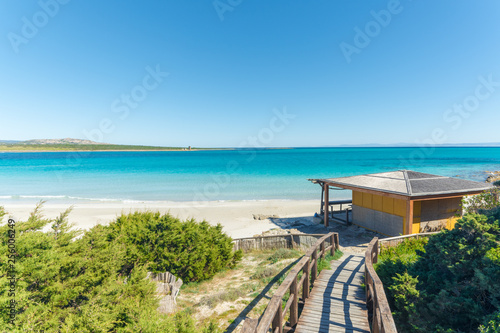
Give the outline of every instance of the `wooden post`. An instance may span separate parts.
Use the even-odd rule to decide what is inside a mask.
[[[329,226],[329,188],[328,184],[325,183],[323,187],[324,197],[324,226],[327,227]]]
[[[380,311],[378,307],[375,307],[373,312],[372,331],[373,333],[377,333],[382,332],[380,316]]]
[[[323,241],[320,245],[320,258],[323,258],[325,254],[325,242]]]
[[[258,323],[258,319],[246,318],[248,319],[245,319],[243,327],[241,332],[244,333],[253,333],[256,331]]]
[[[405,220],[406,224],[404,227],[404,234],[407,235],[412,234],[413,214],[414,201],[410,199],[408,199],[406,203],[406,216]]]
[[[283,333],[283,315],[281,307],[281,301],[272,323],[272,332],[276,332],[276,328],[278,328],[277,332],[279,333]]]
[[[290,309],[290,316],[289,320],[290,322],[290,326],[293,327],[298,323],[298,289],[297,278],[295,277],[290,287],[290,295],[293,295],[293,300]]]
[[[339,236],[337,232],[335,235],[334,233],[335,240],[335,244],[336,250],[339,250]]]
[[[330,237],[331,248],[330,252],[331,256],[334,256],[336,248],[335,239],[334,235],[336,234],[332,234]]]
[[[324,186],[323,184],[321,194],[320,209],[320,215],[323,211],[324,205]]]
[[[312,255],[312,258],[314,261],[313,265],[311,269],[311,281],[313,284],[315,280],[317,276],[317,275],[318,257],[316,249],[315,249]]]
[[[310,281],[310,270],[309,272],[310,265],[310,261],[308,260],[304,266],[303,271],[303,273],[305,276],[303,284],[303,300],[305,303],[305,300],[309,297]]]

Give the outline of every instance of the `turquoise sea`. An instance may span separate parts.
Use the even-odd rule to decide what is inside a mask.
[[[0,202],[48,200],[52,202],[72,202],[80,200],[113,201],[190,201],[235,200],[301,199],[317,199],[320,194],[320,187],[309,182],[307,178],[328,178],[406,169],[480,181],[484,181],[487,176],[485,171],[500,170],[500,148],[453,147],[439,148],[308,148],[286,149],[187,151],[171,152],[94,152],[0,153]],[[349,197],[345,192],[339,197]]]

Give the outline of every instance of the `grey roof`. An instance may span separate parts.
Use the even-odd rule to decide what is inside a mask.
[[[465,194],[485,190],[491,188],[492,184],[430,174],[406,170],[399,170],[390,172],[326,179],[318,179],[312,181],[329,183],[335,186],[342,187],[342,185],[363,189],[367,189],[412,197],[431,195],[454,194]]]

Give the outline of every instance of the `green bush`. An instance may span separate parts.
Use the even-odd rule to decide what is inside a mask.
[[[497,312],[489,317],[485,320],[485,324],[480,326],[480,332],[483,333],[500,333],[500,312]]]
[[[212,226],[207,221],[199,222],[192,220],[182,221],[168,214],[164,215],[151,212],[141,213],[137,212],[127,215],[122,215],[113,223],[109,225],[110,233],[110,239],[118,239],[126,245],[127,257],[131,267],[137,263],[149,265],[149,269],[154,272],[163,272],[168,271],[187,282],[206,280],[212,277],[219,271],[227,267],[231,268],[242,258],[242,251],[233,252],[232,239],[222,232],[222,225]]]
[[[467,196],[463,197],[462,202],[462,206],[464,214],[475,213],[484,213],[492,209],[500,207],[500,187],[493,187],[492,189],[486,190],[481,193],[477,195]]]
[[[198,224],[193,221],[183,223],[168,216],[134,213],[130,217],[124,216],[109,226],[96,226],[83,234],[73,230],[67,220],[68,210],[54,221],[43,218],[39,204],[26,222],[19,221],[12,230],[6,223],[0,227],[0,331],[19,332],[32,331],[61,332],[144,332],[191,333],[203,331],[209,333],[218,332],[213,323],[206,327],[195,327],[193,319],[186,312],[172,316],[161,314],[157,311],[156,284],[145,278],[151,264],[164,270],[168,265],[155,257],[162,254],[162,246],[170,245],[164,252],[180,250],[172,244],[177,240],[182,241],[187,237],[192,237],[189,242],[184,243],[193,256],[199,258],[206,255],[201,276],[207,276],[224,263],[230,265],[238,260],[238,254],[234,254],[228,247],[231,242],[230,238],[223,234],[220,227],[209,227],[206,222]],[[9,324],[9,309],[5,306],[13,297],[9,295],[8,264],[8,254],[15,257],[16,280],[15,297],[17,311],[14,325]],[[214,250],[202,252],[193,235],[194,230],[206,233],[197,239],[209,242]],[[160,243],[161,229],[168,230],[165,221],[171,221],[177,228],[167,237],[170,242]],[[8,240],[14,229],[16,250],[9,253]],[[153,239],[155,246],[150,246],[146,240],[138,244],[133,241],[145,238]],[[144,225],[157,227],[158,237],[149,229]],[[42,232],[43,227],[52,226],[51,232]],[[6,214],[0,206],[0,221]],[[144,254],[145,248],[154,252],[149,255]],[[179,267],[182,263],[176,258],[175,267]],[[177,234],[186,231],[189,236]],[[138,225],[127,224],[134,220]],[[209,262],[214,259],[216,267]]]
[[[398,274],[402,274],[412,267],[419,258],[422,253],[425,252],[425,246],[428,242],[428,238],[409,238],[394,247],[382,247],[382,248],[378,257],[378,262],[374,266],[385,288],[389,288],[396,282],[393,278]],[[389,300],[393,306],[391,299]]]
[[[404,243],[395,248],[386,251],[387,256],[381,255],[381,260],[375,268],[386,288],[398,330],[405,332],[477,332],[480,324],[489,323],[491,316],[500,310],[500,223],[495,217],[497,210],[492,210],[487,215],[469,214],[458,220],[453,231],[444,231],[429,238],[423,249],[418,248],[423,244]]]

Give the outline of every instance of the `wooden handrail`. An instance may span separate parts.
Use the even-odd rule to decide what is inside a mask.
[[[250,318],[246,319],[241,332],[250,333],[268,333],[270,326],[273,332],[283,333],[283,329],[285,324],[284,319],[287,312],[290,311],[289,322],[289,326],[293,327],[297,324],[299,316],[298,311],[299,293],[302,288],[302,300],[305,301],[309,296],[309,291],[316,278],[317,273],[318,255],[321,259],[329,250],[332,256],[339,247],[339,242],[338,233],[332,232],[320,238],[294,266],[272,297],[266,309],[257,324],[255,320]],[[290,296],[283,310],[282,309],[283,298],[288,290],[290,292]],[[325,243],[328,239],[331,245],[326,248]],[[303,272],[302,278],[298,281],[299,272]]]
[[[380,239],[379,240],[379,244],[380,246],[384,244],[385,243],[389,243],[390,247],[394,246],[402,242],[407,239],[412,238],[428,237],[432,235],[440,233],[442,231],[438,231],[434,232],[429,232],[413,234],[399,236]]]
[[[366,298],[366,303],[368,310],[371,315],[371,331],[377,333],[381,332],[390,333],[397,333],[397,331],[392,315],[385,293],[383,285],[380,279],[374,269],[373,264],[377,262],[379,250],[379,241],[376,236],[369,244],[365,254],[365,276]]]

